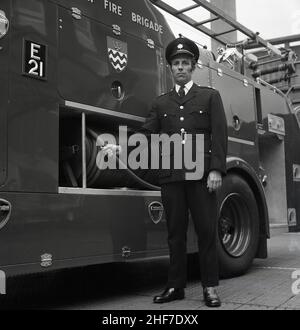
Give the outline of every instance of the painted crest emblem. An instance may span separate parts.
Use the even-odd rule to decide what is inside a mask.
[[[127,43],[124,42],[110,37],[107,37],[107,43],[109,60],[111,64],[116,71],[120,73],[121,72],[127,67],[128,59],[128,50]]]
[[[156,201],[151,203],[148,206],[148,212],[151,219],[154,224],[157,224],[162,221],[164,209],[162,203]]]
[[[41,256],[41,266],[44,267],[50,267],[52,264],[52,255],[47,253],[46,253],[42,255]]]
[[[121,35],[121,27],[115,24],[113,26],[112,24],[113,32],[114,34],[118,36]]]

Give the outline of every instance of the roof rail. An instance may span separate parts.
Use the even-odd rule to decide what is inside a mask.
[[[259,38],[259,33],[255,33],[244,26],[220,9],[214,5],[205,0],[191,0],[194,4],[187,7],[183,9],[179,10],[169,5],[163,0],[150,0],[153,4],[191,26],[197,30],[207,35],[220,43],[224,45],[233,44],[223,36],[227,34],[236,31],[243,33],[249,39],[247,44],[245,44],[245,48],[252,45],[257,45],[257,47],[262,47],[266,48],[274,54],[281,56],[281,51],[275,47],[269,42],[260,37]],[[197,8],[203,8],[207,10],[211,14],[211,18],[203,21],[196,21],[192,18],[188,16],[188,12]],[[228,24],[231,28],[220,32],[216,32],[203,25],[218,20],[222,21]]]

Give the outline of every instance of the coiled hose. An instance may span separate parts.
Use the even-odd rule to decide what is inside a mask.
[[[98,153],[96,142],[98,138],[98,134],[90,128],[87,128],[86,131],[87,135],[86,136],[87,174],[87,183],[88,187],[93,187],[97,185],[98,179],[100,183],[105,171],[110,174],[108,182],[103,182],[104,185],[114,186],[116,187],[123,186],[121,187],[131,186],[133,182],[137,184],[138,188],[156,191],[160,190],[160,187],[150,183],[144,180],[127,167],[119,158],[116,154],[116,157],[119,170],[102,170],[97,167],[96,161]],[[122,176],[120,171],[125,171],[126,175],[122,174]],[[115,178],[112,178],[112,173]]]

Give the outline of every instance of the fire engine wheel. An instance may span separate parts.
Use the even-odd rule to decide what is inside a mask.
[[[220,214],[218,228],[218,252],[221,277],[226,278],[241,275],[247,271],[251,265],[257,251],[259,240],[259,219],[258,210],[255,197],[247,182],[241,177],[237,175],[229,174],[224,180],[222,188],[218,193],[218,197],[220,208]]]

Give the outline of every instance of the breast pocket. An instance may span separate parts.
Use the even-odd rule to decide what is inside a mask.
[[[210,124],[210,115],[209,111],[205,108],[204,107],[194,106],[189,113],[190,120],[193,128],[198,129],[209,129],[211,125]]]
[[[168,131],[173,128],[174,128],[176,117],[176,115],[171,113],[164,113],[160,115],[160,121],[161,127],[163,131]]]

